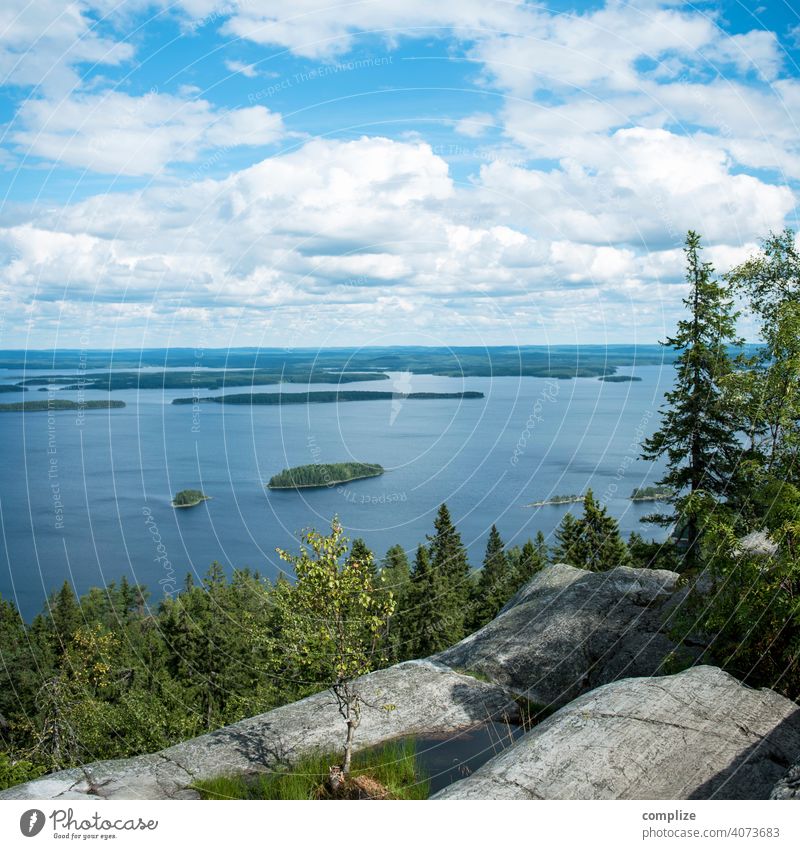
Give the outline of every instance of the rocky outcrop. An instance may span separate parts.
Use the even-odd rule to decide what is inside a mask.
[[[770,799],[777,800],[800,800],[800,760],[790,768],[790,769],[776,784],[773,788],[770,794]]]
[[[677,589],[679,575],[668,571],[620,567],[605,573],[592,573],[562,563],[546,567],[507,604],[496,619],[452,648],[434,657],[437,661],[456,668],[479,673],[540,703],[561,705],[598,686],[622,678],[651,675],[662,671],[663,660],[675,647],[665,632],[669,614],[685,595]]]
[[[310,750],[337,748],[343,741],[344,726],[330,693],[321,693],[156,753],[128,759],[93,763],[83,767],[55,773],[0,793],[0,799],[151,799],[198,798],[189,787],[195,781],[230,774],[253,774],[289,764]],[[429,662],[410,661],[364,677],[362,694],[376,709],[364,709],[356,747],[367,747],[398,736],[447,732],[475,725],[490,716],[514,713],[516,707],[504,690]]]
[[[450,786],[435,798],[472,799],[767,799],[773,786],[800,755],[800,710],[796,704],[769,690],[752,690],[715,667],[699,666],[673,676],[624,680],[600,687],[564,707],[508,749],[485,764],[471,776]]]

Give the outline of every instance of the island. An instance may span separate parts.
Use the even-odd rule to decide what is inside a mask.
[[[551,505],[556,505],[576,503],[581,503],[584,499],[584,495],[555,495],[548,499],[531,503],[525,506],[531,507],[535,507]]]
[[[209,496],[205,495],[202,491],[193,489],[186,489],[177,493],[171,503],[174,508],[186,508],[196,506],[206,500],[210,500]]]
[[[0,393],[7,393],[27,391],[24,386],[12,384],[2,384],[0,387]]]
[[[272,477],[267,484],[268,489],[293,489],[330,487],[360,479],[379,476],[385,472],[380,464],[353,462],[343,463],[313,464],[300,466],[286,469]]]
[[[658,485],[635,488],[631,494],[630,499],[633,501],[667,501],[674,497],[675,491],[669,486]]]
[[[87,374],[79,379],[72,375],[56,375],[28,378],[15,385],[20,389],[30,386],[40,386],[46,389],[53,386],[66,390],[84,390],[111,391],[127,389],[145,390],[184,389],[198,390],[202,389],[219,390],[227,388],[288,383],[319,383],[338,384],[369,381],[382,381],[390,378],[384,372],[356,372],[311,370],[307,368],[294,371],[271,371],[248,369],[226,370],[198,369],[193,370],[171,371],[122,371]]]
[[[6,404],[0,404],[0,412],[46,412],[72,410],[116,409],[126,407],[125,401],[115,401],[97,400],[81,402],[59,399],[48,399],[46,400],[24,401]]]
[[[642,380],[641,377],[629,375],[618,375],[614,374],[612,375],[606,375],[598,378],[600,381],[612,383],[634,382],[638,382]]]
[[[232,394],[227,395],[173,399],[172,404],[181,405],[193,405],[199,402],[241,405],[279,405],[380,400],[406,400],[477,399],[484,398],[484,393],[475,391],[446,393],[428,392],[400,393],[393,392],[345,390],[346,391],[327,391],[284,393],[280,392],[262,393]]]

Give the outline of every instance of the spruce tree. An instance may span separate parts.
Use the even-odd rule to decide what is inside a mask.
[[[544,567],[546,562],[541,550],[542,545],[536,545],[529,538],[522,547],[520,556],[516,572],[513,577],[514,591],[515,592],[526,584]],[[543,544],[544,539],[543,534],[541,542]],[[537,543],[539,542],[537,534]]]
[[[627,563],[629,557],[627,548],[620,534],[618,523],[594,497],[590,488],[584,497],[583,506],[583,515],[577,520],[570,512],[565,515],[556,533],[557,545],[555,552],[555,560],[592,571],[606,571]]]
[[[408,596],[407,614],[404,620],[403,633],[403,642],[409,656],[417,658],[430,655],[449,647],[453,642],[450,637],[451,628],[446,607],[442,603],[443,594],[441,578],[431,561],[427,547],[420,545],[417,550]]]
[[[459,534],[453,523],[447,506],[442,503],[434,523],[435,534],[430,538],[430,557],[432,568],[440,582],[441,588],[439,603],[442,613],[442,620],[446,625],[445,637],[448,645],[454,644],[465,636],[468,611],[471,598],[472,584],[466,550]]]
[[[571,512],[567,512],[563,517],[555,533],[556,545],[553,552],[554,562],[578,566],[579,552],[578,548],[580,540],[581,528],[578,521]]]
[[[579,521],[580,533],[577,559],[581,562],[574,564],[591,571],[607,571],[621,565],[625,565],[628,559],[627,547],[620,534],[618,523],[594,497],[590,488],[584,497],[584,513]]]
[[[678,509],[687,508],[685,519],[687,538],[685,564],[690,567],[696,564],[699,552],[700,526],[693,496],[703,493],[714,497],[725,496],[730,476],[740,449],[736,438],[736,425],[727,413],[722,386],[733,368],[728,346],[738,344],[735,327],[737,314],[727,288],[715,279],[712,264],[701,260],[701,237],[693,231],[688,232],[685,249],[689,293],[683,302],[689,312],[689,317],[679,322],[676,334],[662,343],[677,352],[675,386],[666,396],[667,406],[663,411],[660,429],[643,443],[642,458],[652,461],[666,459],[667,471],[658,484],[671,487],[676,493],[675,504]],[[651,517],[663,524],[670,524],[680,517],[674,515]]]
[[[395,612],[388,623],[386,635],[386,653],[392,664],[413,657],[404,641],[407,618],[409,614],[409,600],[411,572],[404,548],[398,544],[388,549],[381,563],[380,575],[384,592],[391,592],[396,603]]]
[[[508,560],[502,539],[496,526],[492,525],[489,535],[483,565],[478,580],[472,618],[472,629],[479,628],[494,618],[506,602],[511,590],[511,578]]]
[[[377,574],[377,569],[374,555],[362,538],[356,538],[352,543],[347,562],[360,563],[367,567],[370,573],[374,578]]]

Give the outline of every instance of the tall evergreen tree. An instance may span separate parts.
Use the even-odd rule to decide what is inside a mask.
[[[581,529],[578,521],[572,512],[567,512],[563,517],[555,533],[556,544],[553,551],[554,562],[578,566],[576,561],[579,556],[578,546],[580,541]]]
[[[537,544],[528,539],[522,547],[517,569],[513,577],[514,588],[515,592],[530,581],[547,564],[542,549],[546,548],[541,530],[537,536]],[[538,538],[541,534],[541,542]]]
[[[386,653],[392,664],[412,657],[404,643],[404,637],[406,630],[406,620],[408,616],[411,573],[407,556],[402,545],[394,545],[388,549],[381,563],[380,577],[385,591],[391,592],[396,604],[395,612],[388,623],[386,635]]]
[[[439,573],[433,566],[427,548],[421,545],[417,549],[408,596],[407,611],[403,626],[403,643],[407,652],[410,657],[425,657],[449,647],[453,642],[450,636],[452,626],[446,606],[442,604],[443,594],[443,582]]]
[[[590,488],[584,497],[583,506],[583,514],[580,519],[575,519],[570,512],[565,515],[556,533],[557,545],[555,553],[556,560],[592,571],[606,571],[627,563],[629,557],[627,548],[620,534],[618,523],[594,497]]]
[[[620,534],[618,523],[594,497],[590,488],[585,495],[583,506],[584,512],[579,522],[580,528],[579,553],[578,558],[580,562],[576,564],[591,571],[606,571],[626,564],[628,557],[627,547]]]
[[[377,576],[377,567],[374,555],[362,538],[356,538],[352,543],[348,559],[349,562],[360,563],[366,566],[373,577]]]
[[[504,605],[511,593],[511,575],[503,541],[496,526],[492,525],[488,538],[485,556],[477,584],[471,625],[472,629],[477,629],[493,619]]]
[[[466,623],[472,591],[472,584],[467,554],[459,533],[453,523],[447,505],[441,504],[434,522],[435,534],[430,537],[430,558],[432,567],[441,583],[441,592],[439,600],[447,627],[446,635],[447,645],[452,645],[464,637],[466,632]]]
[[[70,584],[65,580],[60,590],[50,600],[48,605],[49,615],[57,650],[64,652],[73,635],[83,623],[83,619],[80,606]]]
[[[724,495],[738,455],[736,425],[729,416],[724,401],[723,384],[733,368],[728,346],[739,343],[735,325],[737,316],[727,287],[715,279],[712,264],[701,260],[701,237],[691,230],[686,237],[686,278],[690,292],[683,302],[689,312],[689,317],[680,321],[675,336],[667,338],[665,344],[677,352],[675,386],[666,396],[667,406],[664,410],[659,430],[643,443],[642,458],[653,461],[666,458],[667,471],[659,483],[676,491],[675,506],[686,513],[684,518],[675,515],[651,517],[669,525],[677,518],[685,524],[687,541],[685,564],[690,567],[696,565],[699,552],[700,524],[693,496],[702,493],[715,497]]]

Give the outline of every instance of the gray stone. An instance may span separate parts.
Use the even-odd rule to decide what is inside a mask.
[[[673,676],[624,680],[600,687],[567,705],[467,778],[450,786],[434,798],[454,799],[764,799],[800,753],[800,710],[796,704],[769,690],[752,690],[715,667],[699,666]]]
[[[476,672],[539,703],[561,705],[597,686],[622,678],[650,675],[662,671],[662,662],[675,646],[665,632],[664,620],[685,595],[676,591],[679,575],[668,571],[620,567],[605,573],[593,573],[561,563],[547,566],[506,605],[496,619],[452,648],[432,658],[453,668]]]
[[[776,800],[800,800],[800,762],[796,762],[790,769],[776,784],[773,788],[770,794],[770,798]]]
[[[55,773],[0,793],[0,799],[156,799],[197,798],[197,794],[188,788],[194,781],[229,774],[253,774],[288,765],[310,750],[338,748],[343,743],[344,725],[330,693],[321,693],[158,752],[128,759],[92,763],[81,768]],[[516,708],[507,691],[427,661],[412,661],[373,673],[362,680],[362,694],[376,709],[364,708],[355,747],[365,748],[399,736],[427,733],[442,733],[472,726],[491,716],[506,714],[513,716]]]

